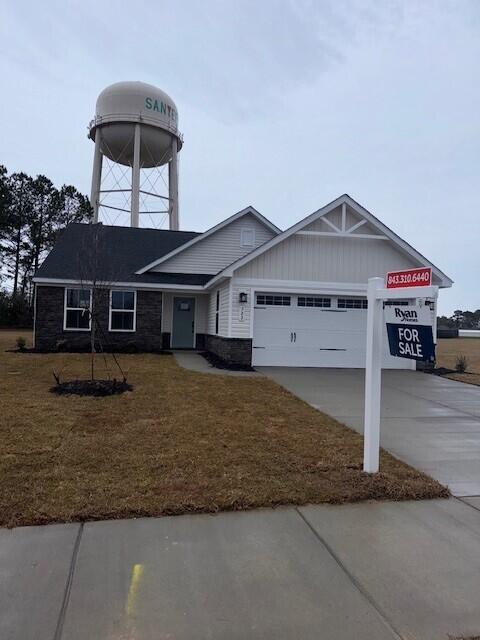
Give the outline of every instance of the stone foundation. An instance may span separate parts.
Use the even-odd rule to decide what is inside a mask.
[[[205,335],[205,349],[209,351],[228,363],[239,365],[244,365],[251,366],[252,346],[252,340],[240,338],[226,338],[221,336]]]

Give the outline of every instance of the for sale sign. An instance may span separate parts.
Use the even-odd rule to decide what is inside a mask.
[[[389,288],[414,287],[425,286],[430,286],[432,282],[432,271],[430,267],[423,267],[425,268],[420,268],[405,270],[388,272],[386,278],[386,287]]]
[[[429,307],[421,307],[414,305],[402,306],[388,306],[384,310],[390,351],[392,356],[423,361],[435,362],[435,349],[432,326],[432,313]]]

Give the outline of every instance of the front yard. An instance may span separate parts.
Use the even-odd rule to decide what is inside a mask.
[[[452,338],[450,339],[439,339],[437,347],[437,366],[451,369],[455,369],[456,360],[458,356],[464,355],[467,359],[467,373],[454,373],[446,375],[448,378],[472,384],[480,385],[480,338]]]
[[[135,390],[119,396],[100,398],[57,396],[48,392],[54,381],[52,370],[62,370],[62,379],[88,376],[88,354],[57,354],[7,353],[22,332],[0,331],[0,525],[11,526],[42,523],[216,511],[288,504],[354,501],[372,499],[414,499],[446,496],[448,491],[436,482],[382,451],[380,473],[372,477],[362,472],[363,438],[333,419],[318,412],[271,381],[261,378],[238,378],[194,373],[178,367],[172,355],[124,355],[119,358]]]

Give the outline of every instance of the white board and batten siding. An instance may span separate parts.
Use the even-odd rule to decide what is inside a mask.
[[[239,284],[232,283],[231,292],[232,297],[231,312],[231,320],[230,324],[231,332],[231,337],[238,338],[250,338],[252,334],[252,308],[253,304],[252,295],[252,289],[248,286],[243,286]],[[247,303],[239,303],[239,297],[242,292],[247,294]]]
[[[215,274],[264,243],[271,239],[275,234],[251,214],[246,214],[202,240],[162,263],[153,268],[152,271],[175,273],[196,273]],[[254,231],[253,246],[242,246],[242,233],[243,229],[250,229]]]
[[[369,277],[382,276],[392,270],[413,268],[418,266],[412,258],[408,257],[386,240],[334,237],[294,235],[270,249],[238,269],[234,275],[240,279],[258,279],[303,282],[307,281],[349,283],[366,284]]]
[[[209,298],[208,309],[207,333],[211,335],[218,335],[224,337],[229,337],[229,321],[230,299],[230,286],[228,281],[220,286],[211,291]],[[217,292],[219,292],[219,312],[218,333],[216,331],[217,296]]]

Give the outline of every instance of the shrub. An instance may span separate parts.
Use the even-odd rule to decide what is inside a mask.
[[[467,357],[464,355],[458,355],[456,358],[455,366],[455,370],[459,373],[463,373],[467,371],[468,362]]]
[[[26,346],[26,340],[23,336],[19,336],[16,340],[16,346],[19,351],[24,351]]]

